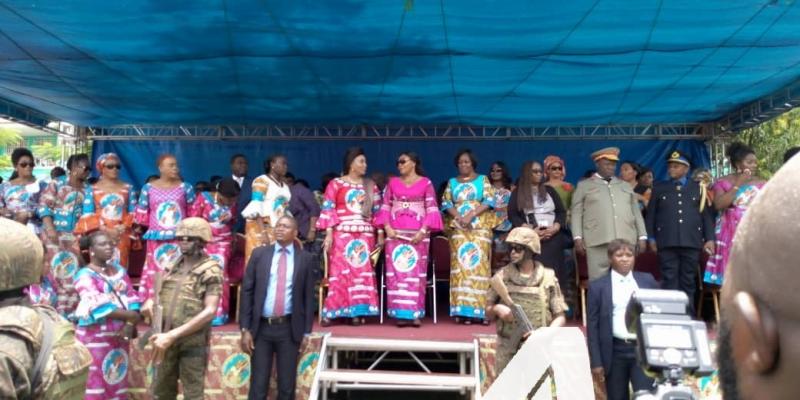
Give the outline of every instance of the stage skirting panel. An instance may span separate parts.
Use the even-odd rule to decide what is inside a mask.
[[[140,188],[149,175],[158,174],[156,159],[161,153],[170,153],[177,156],[183,178],[188,182],[207,181],[213,175],[228,176],[230,172],[229,162],[232,155],[242,153],[249,159],[249,177],[255,177],[263,173],[263,161],[272,154],[279,153],[287,156],[290,170],[296,177],[306,179],[315,190],[325,172],[341,172],[344,153],[350,146],[362,146],[366,152],[369,172],[396,173],[396,158],[401,151],[414,151],[420,155],[426,174],[436,185],[457,174],[453,159],[458,150],[464,148],[472,149],[478,160],[478,173],[488,174],[492,161],[505,161],[514,179],[518,178],[520,166],[527,160],[543,161],[546,156],[554,154],[564,158],[567,169],[567,181],[576,183],[585,171],[594,167],[589,155],[598,149],[614,145],[621,149],[621,159],[634,161],[653,168],[657,179],[666,179],[666,156],[675,149],[680,149],[690,156],[696,165],[708,167],[711,163],[708,150],[703,140],[668,140],[654,139],[578,140],[454,140],[308,140],[196,141],[162,140],[111,141],[97,140],[93,142],[93,158],[107,152],[115,152],[120,156],[122,164],[121,178]]]

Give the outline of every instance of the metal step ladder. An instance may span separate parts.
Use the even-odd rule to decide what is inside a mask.
[[[445,391],[469,393],[471,399],[477,400],[481,399],[478,357],[479,349],[477,339],[470,342],[458,342],[334,337],[329,335],[324,338],[320,353],[319,368],[312,385],[310,399],[327,399],[329,391],[334,393],[340,390],[384,390],[389,391],[406,390],[440,392]],[[459,365],[459,373],[433,373],[416,353],[456,353]],[[381,353],[367,369],[345,369],[339,367],[339,359],[347,352],[361,352],[363,351]],[[419,368],[406,371],[390,371],[375,369],[389,353],[407,353]]]

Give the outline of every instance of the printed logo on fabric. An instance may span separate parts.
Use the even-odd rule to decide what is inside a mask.
[[[419,258],[417,251],[413,246],[406,244],[401,244],[392,251],[391,258],[396,271],[406,273],[412,271],[416,265]]]
[[[156,263],[161,270],[165,268],[174,264],[178,259],[181,255],[180,249],[176,244],[172,243],[166,243],[157,247],[155,251],[153,256],[155,259]]]
[[[165,228],[172,228],[176,227],[178,223],[182,218],[182,212],[180,208],[176,202],[172,201],[168,201],[159,205],[156,212],[156,216],[159,224]]]
[[[243,353],[236,353],[227,358],[222,365],[222,382],[225,387],[234,388],[239,388],[249,382],[251,372],[249,356]]]
[[[474,200],[477,196],[477,192],[475,188],[472,184],[460,184],[455,187],[453,191],[454,197],[456,201],[461,201]]]
[[[121,382],[126,376],[128,369],[129,362],[128,355],[123,349],[114,349],[107,354],[102,363],[102,367],[103,377],[106,382],[111,385],[115,385]]]
[[[349,189],[345,195],[345,200],[346,208],[350,211],[357,214],[361,213],[363,205],[366,199],[366,192],[362,189]]]
[[[464,268],[468,270],[472,270],[476,268],[480,263],[482,256],[482,252],[478,245],[472,242],[466,242],[459,246],[457,253],[458,260],[460,265]]]
[[[102,210],[101,214],[103,218],[111,220],[118,220],[122,219],[124,206],[125,202],[120,195],[113,193],[109,193],[111,194],[106,194],[101,197],[100,204]]]
[[[58,251],[51,261],[51,270],[54,276],[60,280],[72,279],[77,272],[79,267],[79,263],[77,257],[73,253],[66,251]]]
[[[344,253],[346,261],[353,267],[360,268],[367,264],[369,260],[369,248],[365,240],[359,239],[355,239],[350,241],[346,244]]]

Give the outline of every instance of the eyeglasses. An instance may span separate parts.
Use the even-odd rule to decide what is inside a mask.
[[[554,171],[562,171],[563,169],[563,167],[559,166],[551,166],[549,169],[549,170]]]
[[[25,168],[34,167],[35,165],[35,163],[21,162],[20,163],[16,165],[21,168]]]
[[[396,164],[399,165],[403,165],[409,160],[402,159],[400,159],[396,161]]]
[[[515,245],[517,244],[510,246],[510,250],[513,252],[524,252],[526,247],[521,245]]]
[[[121,170],[121,165],[117,164],[105,164],[104,167],[106,169],[112,169]]]

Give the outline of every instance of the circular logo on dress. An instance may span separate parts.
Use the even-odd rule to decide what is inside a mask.
[[[103,218],[111,220],[120,220],[123,216],[123,208],[125,203],[121,196],[115,193],[110,193],[102,196],[99,203],[101,208],[101,214]]]
[[[251,373],[249,356],[243,353],[235,353],[227,358],[222,365],[222,382],[225,387],[235,388],[239,388],[249,382]]]
[[[352,267],[360,268],[367,264],[369,260],[369,249],[366,242],[361,239],[354,239],[346,244],[344,253],[347,261]]]
[[[453,191],[454,198],[455,201],[459,201],[474,200],[477,196],[477,192],[474,186],[470,184],[458,184]]]
[[[392,262],[396,271],[405,273],[411,271],[416,265],[419,258],[418,254],[415,248],[407,244],[401,244],[394,249],[391,254]]]
[[[225,207],[214,207],[209,214],[208,219],[209,223],[214,227],[221,227],[230,220],[232,216],[229,208]]]
[[[288,198],[284,196],[277,196],[273,202],[273,212],[277,215],[283,215],[288,206],[289,202]]]
[[[25,190],[24,186],[18,185],[10,186],[4,196],[7,204],[7,208],[17,210],[23,206],[24,206],[30,196],[30,194]]]
[[[354,213],[361,213],[363,205],[366,199],[366,192],[362,189],[349,189],[345,195],[345,202],[346,208],[350,211]]]
[[[457,254],[458,260],[460,265],[467,270],[471,270],[477,267],[480,263],[482,256],[482,251],[475,243],[471,242],[467,242],[458,247]]]
[[[51,259],[51,270],[54,276],[61,280],[65,280],[73,278],[79,267],[77,256],[70,252],[66,251],[60,251]]]
[[[69,193],[68,193],[66,197],[64,197],[63,204],[63,208],[68,210],[70,209],[74,209],[76,205],[76,204],[79,200],[79,193],[82,193],[77,191],[73,191]]]
[[[168,228],[174,228],[182,218],[182,211],[176,202],[172,201],[168,201],[158,205],[156,212],[157,221],[161,227]]]
[[[103,379],[110,385],[115,385],[121,382],[126,376],[129,364],[128,355],[123,349],[116,349],[109,351],[102,362]]]
[[[154,256],[156,263],[161,270],[165,268],[174,264],[178,259],[181,255],[180,249],[176,244],[172,243],[164,243],[156,248],[154,252]]]

